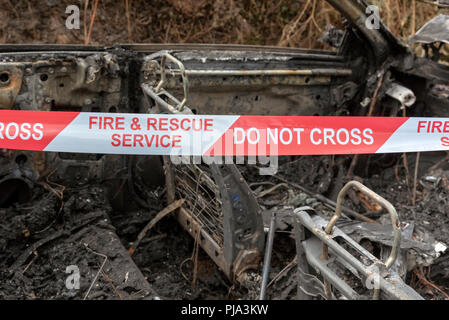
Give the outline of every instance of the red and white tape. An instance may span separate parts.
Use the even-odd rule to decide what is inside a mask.
[[[0,148],[8,149],[84,153],[117,154],[208,156],[293,155],[355,154],[410,152],[449,150],[449,118],[368,117],[318,117],[296,116],[228,116],[182,115],[126,114],[67,112],[17,111],[1,110],[0,115]]]

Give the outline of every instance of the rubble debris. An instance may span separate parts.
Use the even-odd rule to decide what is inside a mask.
[[[392,267],[392,271],[404,281],[408,282],[415,271],[422,267],[433,265],[440,255],[446,255],[444,253],[446,246],[443,242],[427,237],[431,234],[420,226],[416,228],[413,221],[404,221],[402,224],[402,235],[401,249],[397,261]],[[338,223],[338,227],[350,236],[364,247],[368,248],[370,252],[378,254],[385,259],[388,257],[392,243],[393,235],[393,231],[387,215],[378,214],[379,219],[377,224],[355,221],[346,220]],[[297,270],[300,281],[303,283],[298,289],[298,297],[302,299],[311,298],[321,298],[325,297],[324,288],[323,284],[320,280],[321,285],[314,280],[314,276],[309,276],[311,271],[304,271],[304,267]],[[273,203],[274,207],[269,210],[264,212],[264,216],[268,219],[269,213],[275,211],[280,213],[279,230],[290,230],[293,221],[287,217],[292,213],[292,208],[288,206],[289,197],[279,202]],[[372,235],[364,230],[362,226],[367,226],[367,230],[379,230],[378,237]],[[439,179],[427,174],[427,180],[436,182]],[[411,207],[404,208],[399,204],[401,214]],[[435,288],[433,293],[445,297],[442,293]],[[363,230],[364,236],[357,234],[359,228]],[[305,198],[299,198],[301,204],[305,204]],[[427,169],[430,164],[425,163],[423,170]],[[316,210],[323,210],[325,207],[318,206]],[[430,297],[418,288],[423,296]],[[417,205],[423,200],[418,199]],[[304,193],[306,198],[311,196]],[[282,202],[285,207],[279,206]],[[388,194],[393,195],[390,191]]]
[[[5,238],[8,233],[2,232],[1,238],[7,245],[0,252],[2,264],[1,269],[1,286],[0,295],[2,299],[18,298],[27,299],[80,299],[84,297],[90,299],[150,299],[157,296],[138,268],[132,260],[116,234],[108,216],[108,209],[104,202],[104,192],[101,188],[93,187],[74,192],[69,188],[67,196],[71,199],[66,202],[63,212],[72,212],[72,216],[67,214],[63,217],[56,217],[56,221],[47,220],[48,227],[38,231],[32,224],[27,225],[31,233],[28,237],[11,234],[10,238]],[[68,288],[66,280],[70,273],[66,273],[66,268],[75,265],[81,276],[78,290]],[[6,223],[2,223],[2,231],[6,230],[15,225],[15,221],[5,219]],[[55,208],[59,207],[58,199],[52,192],[42,194],[55,201]],[[104,258],[100,260],[90,250],[95,251],[103,257],[107,257],[107,262]],[[1,215],[5,218],[5,210]]]
[[[344,31],[339,29],[332,25],[328,24],[326,26],[322,36],[319,40],[320,41],[326,43],[335,48],[339,48],[341,45],[343,41],[344,35]]]
[[[132,255],[148,231],[152,229],[157,222],[167,215],[171,213],[181,207],[185,200],[184,199],[180,199],[173,203],[168,206],[158,213],[143,229],[138,235],[138,236],[136,240],[128,251],[130,255]]]
[[[417,265],[426,266],[432,265],[438,257],[445,252],[447,248],[445,244],[434,239],[427,233],[423,237],[423,233],[418,232],[413,234],[415,230],[413,222],[409,222],[403,221],[403,233],[409,232],[411,236],[407,238],[403,237],[402,239],[400,248],[407,252],[406,266],[407,271],[413,270]],[[391,225],[385,224],[378,225],[360,222],[340,226],[341,230],[350,236],[359,243],[366,239],[373,243],[377,243],[386,246],[391,247],[393,242],[393,231]],[[405,279],[405,272],[401,276]]]

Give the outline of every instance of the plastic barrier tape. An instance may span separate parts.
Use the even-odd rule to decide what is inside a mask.
[[[0,148],[9,149],[63,152],[113,154],[118,154],[207,156],[296,155],[351,154],[390,153],[449,150],[449,118],[368,117],[318,117],[296,116],[225,116],[97,113],[29,111],[15,111],[1,110],[0,115]]]

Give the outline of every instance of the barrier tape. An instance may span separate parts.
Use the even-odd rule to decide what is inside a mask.
[[[415,152],[449,150],[449,118],[370,117],[319,117],[297,116],[229,116],[93,113],[68,112],[24,111],[1,110],[0,115],[0,148],[8,149],[84,153],[115,154],[205,156],[300,155],[357,154]]]

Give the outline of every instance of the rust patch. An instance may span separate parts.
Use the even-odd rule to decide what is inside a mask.
[[[21,69],[15,66],[10,65],[6,67],[0,65],[0,109],[11,109],[14,105],[15,101],[20,90],[22,85],[23,73]]]

